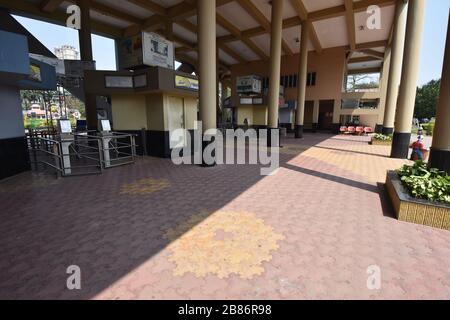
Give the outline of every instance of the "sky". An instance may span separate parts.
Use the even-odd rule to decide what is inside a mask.
[[[441,75],[449,14],[450,0],[427,0],[425,16],[425,23],[422,44],[420,71],[418,86],[422,85],[434,79],[439,79]],[[78,36],[78,32],[72,29],[22,17],[15,16],[18,21],[26,28],[50,50],[53,52],[54,48],[65,44],[74,46],[79,51]],[[97,69],[102,70],[115,70],[116,68],[114,41],[104,37],[93,35],[92,39],[94,60],[97,62]]]

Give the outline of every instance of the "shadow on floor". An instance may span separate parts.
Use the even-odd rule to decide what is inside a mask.
[[[220,209],[264,178],[260,174],[260,166],[241,166],[233,165],[204,168],[193,166],[174,166],[169,160],[146,158],[135,165],[112,169],[99,176],[79,177],[54,181],[49,178],[30,181],[30,175],[0,183],[0,226],[1,259],[0,286],[0,299],[88,299],[95,296],[165,248],[170,243],[162,237],[168,229],[175,227],[197,214],[206,210],[211,213]],[[280,166],[303,173],[372,192],[378,192],[377,187],[365,183],[293,166],[286,163],[297,155],[280,157]],[[122,186],[145,178],[169,181],[169,188],[149,194],[120,194]],[[71,264],[81,267],[83,279],[83,291],[66,290],[67,269]],[[299,145],[313,146],[333,137],[332,135],[310,134]],[[284,141],[295,141],[289,137]]]

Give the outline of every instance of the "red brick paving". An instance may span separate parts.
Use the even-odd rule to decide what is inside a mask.
[[[347,163],[354,156],[365,153],[369,163],[386,163],[387,149],[367,147],[367,139],[356,137],[333,137],[328,134],[307,135],[304,140],[285,139],[289,152],[282,151],[281,168],[274,176],[260,177],[258,166],[218,166],[214,168],[202,168],[195,166],[174,166],[169,160],[148,158],[139,161],[136,165],[108,170],[103,175],[55,180],[51,177],[28,173],[0,182],[0,298],[7,299],[328,299],[450,299],[450,232],[400,222],[392,218],[393,214],[380,185],[376,183],[380,175],[361,171],[361,158],[354,168]],[[204,211],[251,212],[284,238],[278,241],[278,249],[271,251],[271,260],[262,262],[263,273],[247,280],[235,273],[221,280],[214,272],[200,278],[189,272],[181,276],[174,276],[176,265],[169,259],[172,253],[164,233]],[[122,188],[143,179],[168,180],[170,187],[147,194],[121,194]],[[66,267],[74,264],[80,266],[82,273],[82,291],[66,290]],[[366,269],[372,264],[381,267],[382,284],[379,291],[368,290]],[[192,251],[196,259],[208,259]],[[292,153],[296,144],[298,155]]]

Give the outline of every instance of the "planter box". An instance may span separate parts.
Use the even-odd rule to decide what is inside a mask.
[[[392,145],[392,141],[385,141],[374,139],[373,139],[368,143],[371,145],[377,145],[390,146]]]
[[[450,231],[450,205],[442,204],[414,198],[410,195],[404,187],[400,179],[395,171],[389,171],[387,175],[386,184],[386,188],[396,213],[396,217],[401,221],[424,225]]]

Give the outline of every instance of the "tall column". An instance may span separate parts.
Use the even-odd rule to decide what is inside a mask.
[[[440,96],[437,111],[436,120],[433,138],[433,142],[431,150],[430,161],[429,160],[430,167],[437,168],[450,174],[450,14],[449,17],[449,23],[448,27],[444,61],[441,81]]]
[[[199,101],[200,119],[202,122],[203,131],[217,128],[216,118],[217,94],[217,79],[216,56],[216,0],[198,0],[198,34],[199,78]],[[203,142],[203,148],[206,148],[210,142]]]
[[[297,108],[296,117],[295,134],[295,138],[303,138],[304,115],[305,109],[306,90],[307,80],[307,71],[308,49],[308,45],[309,25],[307,21],[303,21],[301,28],[301,42],[299,58],[299,64],[298,75],[299,79],[298,83]]]
[[[319,124],[318,125],[319,121],[320,104],[320,100],[315,100],[314,103],[313,109],[313,113],[312,128],[313,132],[317,132],[317,131]]]
[[[411,137],[412,122],[414,111],[419,70],[420,55],[424,20],[425,0],[409,1],[408,8],[407,22],[405,43],[401,82],[399,92],[398,102],[395,120],[395,125],[393,142],[391,154],[392,158],[406,159],[408,156]]]
[[[333,113],[332,128],[332,133],[337,134],[339,134],[340,130],[341,123],[341,119],[342,99],[340,98],[338,99],[334,99]]]
[[[78,33],[79,39],[80,52],[80,56],[81,60],[86,61],[93,61],[92,45],[91,32],[91,25],[89,9],[90,0],[78,0],[77,4],[80,8],[81,14],[81,27]],[[87,125],[89,130],[96,130],[98,126],[97,108],[95,95],[85,93],[85,105]]]
[[[403,54],[404,50],[407,13],[407,1],[402,0],[397,2],[395,14],[394,30],[391,47],[391,60],[388,79],[388,83],[384,116],[382,133],[386,135],[393,134],[394,128],[394,123],[398,97],[399,87],[401,78]]]
[[[270,74],[270,78],[268,100],[268,146],[279,146],[279,141],[271,141],[271,130],[278,130],[279,107],[279,103],[281,60],[281,50],[282,36],[283,0],[272,0],[271,25],[271,35]]]
[[[379,108],[383,113],[378,116],[376,127],[375,129],[376,133],[382,133],[383,123],[383,119],[384,111],[386,110],[386,106],[387,90],[389,74],[391,57],[391,48],[389,45],[386,49],[380,81],[380,99]]]

